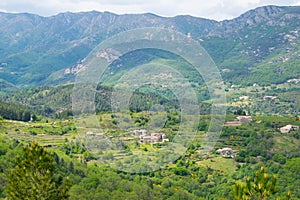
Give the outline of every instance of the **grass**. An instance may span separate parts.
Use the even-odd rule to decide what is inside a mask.
[[[29,142],[36,141],[43,146],[59,146],[65,143],[66,139],[70,141],[76,138],[85,138],[86,131],[90,131],[97,133],[102,130],[105,136],[110,138],[112,141],[116,141],[119,137],[123,139],[129,138],[133,139],[125,141],[127,148],[126,150],[117,150],[109,149],[104,151],[99,157],[105,164],[114,165],[118,165],[130,169],[132,162],[137,169],[142,169],[148,164],[155,166],[159,166],[163,163],[180,155],[185,154],[186,150],[181,144],[169,143],[166,146],[158,147],[152,144],[143,144],[138,143],[138,138],[132,136],[131,132],[122,132],[116,129],[116,126],[112,122],[113,117],[111,113],[105,113],[100,115],[80,116],[82,117],[72,120],[58,120],[50,122],[21,122],[6,120],[0,120],[0,133],[5,133],[7,137],[17,139],[22,142]],[[237,163],[232,159],[224,158],[218,155],[207,153],[207,159],[201,159],[196,154],[193,158],[198,166],[209,167],[227,174],[235,171]],[[284,151],[286,147],[291,147],[291,149],[296,149],[298,144],[298,140],[286,135],[281,134],[272,128],[276,149],[273,151]],[[238,130],[250,129],[249,126],[264,127],[269,122],[290,123],[294,119],[290,117],[266,116],[256,116],[253,120],[258,121],[260,120],[264,123],[258,124],[255,123],[249,124],[244,123],[236,129]],[[198,132],[193,139],[193,144],[196,145],[200,144],[203,149],[207,132]],[[220,138],[223,142],[215,144],[221,146],[231,146],[238,141],[231,141],[229,136],[225,138]],[[99,121],[105,129],[93,126]],[[48,132],[55,131],[59,134],[44,134],[45,129]],[[64,135],[58,132],[67,127],[67,131]],[[226,119],[234,119],[235,115],[228,115]],[[210,116],[201,116],[202,119],[208,119]],[[300,121],[294,121],[295,125],[299,125]],[[191,125],[187,116],[187,125]],[[240,131],[234,131],[237,133]]]
[[[232,173],[237,169],[236,166],[237,162],[236,162],[232,159],[228,158],[224,158],[220,156],[215,156],[217,157],[214,157],[207,159],[196,162],[197,165],[201,166],[206,167],[206,166],[211,168],[215,170],[221,171],[227,174],[231,174]]]
[[[281,134],[279,133],[274,136],[274,143],[275,141],[274,150],[276,151],[280,151],[285,152],[290,150],[299,148],[299,140],[295,138],[287,136],[291,134],[292,133],[285,134]]]
[[[6,133],[9,138],[16,139],[22,142],[29,143],[27,142],[37,141],[40,145],[45,146],[58,146],[63,144],[66,138],[70,139],[76,136],[76,128],[72,122],[66,121],[58,121],[55,123],[30,122],[23,122],[7,120],[0,120],[0,128],[1,126],[0,132]],[[61,135],[63,129],[67,127],[71,127],[70,129],[66,129],[66,134]],[[46,133],[52,133],[50,134],[44,134]]]

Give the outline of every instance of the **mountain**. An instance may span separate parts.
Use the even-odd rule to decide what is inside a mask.
[[[76,70],[76,66],[95,47],[102,41],[120,32],[136,28],[149,27],[160,27],[172,29],[189,35],[198,41],[208,52],[221,70],[224,80],[232,83],[245,85],[257,82],[263,84],[280,83],[292,78],[299,78],[300,74],[299,62],[300,52],[299,47],[300,7],[289,7],[267,6],[251,10],[232,20],[218,21],[211,20],[189,16],[161,17],[150,13],[142,14],[131,14],[119,15],[108,12],[99,12],[93,11],[89,12],[73,13],[68,12],[49,17],[42,17],[37,15],[25,13],[18,14],[0,13],[0,84],[5,86],[6,90],[21,88],[29,88],[42,85],[64,83],[74,78],[72,71]]]

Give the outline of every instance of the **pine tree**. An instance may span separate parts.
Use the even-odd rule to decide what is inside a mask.
[[[16,164],[15,168],[11,170],[8,179],[8,184],[6,188],[7,199],[12,200],[22,199],[35,200],[59,200],[68,199],[69,184],[68,177],[62,184],[55,182],[54,177],[54,163],[53,156],[35,142],[31,144],[26,146],[25,146],[21,155],[16,158]]]
[[[251,179],[251,177],[247,177],[246,179],[246,183],[242,183],[238,182],[235,183],[234,192],[234,198],[237,200],[253,200],[251,199],[260,200],[265,200],[269,197],[277,193],[278,189],[276,188],[277,180],[278,179],[277,175],[272,175],[265,173],[265,168],[262,166],[259,170],[254,173],[254,179]],[[290,193],[287,193],[287,199],[290,199],[291,195]]]

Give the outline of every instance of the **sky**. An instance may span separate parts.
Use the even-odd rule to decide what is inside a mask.
[[[49,16],[68,11],[72,12],[89,11],[95,10],[100,11],[107,11],[119,14],[138,13],[152,13],[163,16],[189,15],[217,20],[232,19],[249,10],[260,6],[269,5],[285,5],[287,6],[300,5],[300,0],[0,0],[0,11],[15,13],[25,12],[37,14],[43,16]]]

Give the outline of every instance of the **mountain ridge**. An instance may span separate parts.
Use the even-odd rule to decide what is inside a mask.
[[[274,56],[290,54],[285,50],[288,49],[296,53],[299,45],[298,32],[300,25],[300,6],[265,6],[250,10],[236,18],[230,20],[218,21],[185,15],[181,15],[173,17],[162,17],[151,13],[118,15],[110,12],[102,12],[94,11],[74,13],[67,12],[48,17],[27,13],[16,14],[0,13],[0,78],[11,84],[21,88],[28,88],[51,83],[46,79],[51,75],[75,66],[99,43],[117,33],[135,28],[151,27],[170,28],[185,34],[190,34],[192,38],[197,39],[209,53],[221,69],[230,69],[233,74],[224,74],[225,80],[234,82],[235,74],[243,76],[251,76],[251,68],[257,68],[262,63],[269,62],[275,52],[279,52]],[[300,72],[296,70],[296,74],[287,74],[283,81],[290,78],[298,78]]]

